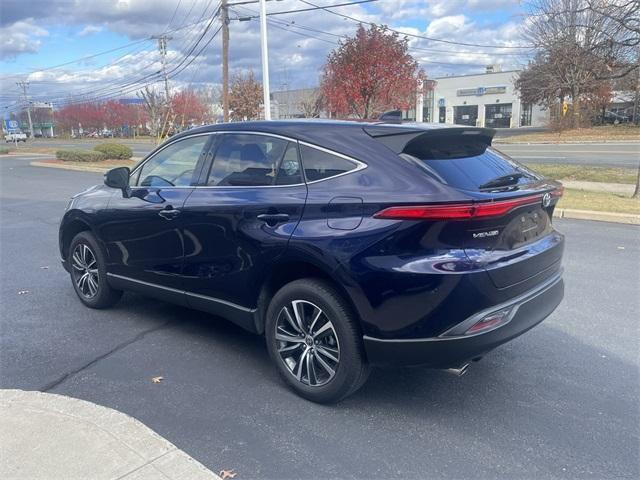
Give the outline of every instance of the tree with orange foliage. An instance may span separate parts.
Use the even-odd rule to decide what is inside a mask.
[[[427,79],[415,59],[408,53],[408,38],[403,38],[396,32],[390,32],[383,26],[372,25],[368,30],[360,24],[355,36],[340,42],[338,47],[330,53],[324,66],[321,84],[321,91],[329,110],[339,116],[355,115],[360,118],[372,118],[389,109],[408,109],[412,104],[414,98],[418,79]]]

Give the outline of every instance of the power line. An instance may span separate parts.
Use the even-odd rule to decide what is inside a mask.
[[[341,39],[348,38],[348,35],[341,35],[317,29],[292,21],[286,21],[273,18],[269,20],[269,24],[275,28],[308,38],[314,39],[331,45],[338,46],[337,42],[321,38],[310,34],[292,30],[294,28],[305,30],[327,35]],[[450,62],[430,60],[424,60],[420,63],[426,63],[430,64],[456,66],[484,66],[484,64],[476,63],[478,64],[463,62]],[[435,52],[441,53],[446,53],[450,55],[499,55],[499,53],[496,54],[488,52],[459,52],[451,50],[435,50]],[[411,51],[425,51],[431,53],[431,49],[426,49],[410,46],[407,48]],[[249,20],[255,20],[258,16],[244,17],[240,17]],[[240,7],[252,14],[256,12],[245,7]],[[506,55],[520,56],[523,53],[511,53]],[[236,11],[235,13],[240,16],[240,13]]]
[[[61,97],[59,101],[55,101],[56,104],[65,103],[65,104],[86,102],[92,100],[103,100],[134,91],[156,82],[163,70],[158,70],[137,79],[105,86],[92,90],[85,90],[80,95],[80,99],[69,101]],[[168,78],[172,78],[179,74],[192,63],[195,57],[185,65],[184,65],[187,60],[200,44],[208,31],[220,10],[214,10],[213,18],[207,19],[208,23],[202,32],[198,32],[199,38],[189,46],[189,50],[183,57],[179,64],[168,71],[165,70]],[[212,2],[212,0],[210,0],[205,9],[204,14]],[[156,62],[152,62],[140,70],[152,65]],[[213,38],[213,36],[206,43],[207,46]],[[203,49],[201,49],[196,56],[200,54]],[[78,97],[78,92],[74,95]],[[196,24],[201,23],[199,20]]]
[[[403,32],[389,27],[385,27],[389,30],[405,36],[422,39],[435,42],[440,42],[449,44],[474,47],[508,49],[532,49],[532,46],[520,46],[488,45],[460,42],[435,38],[431,37]],[[306,0],[298,0],[303,3],[311,6],[315,9],[320,9],[325,11],[328,13],[348,19],[358,23],[370,25],[371,26],[376,25],[375,23],[369,22],[344,14],[332,11],[330,8],[334,8],[345,5],[343,4],[339,4],[328,6],[320,6]],[[303,8],[297,11],[305,11]],[[296,12],[295,10],[290,13]]]

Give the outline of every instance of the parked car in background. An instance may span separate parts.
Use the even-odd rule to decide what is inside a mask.
[[[335,402],[356,391],[365,382],[371,365],[426,365],[460,374],[489,351],[532,328],[553,312],[563,297],[562,261],[564,238],[552,225],[553,212],[563,187],[539,175],[491,147],[494,130],[481,128],[325,121],[241,122],[208,126],[176,134],[130,170],[124,166],[107,172],[105,182],[73,197],[62,219],[59,238],[60,254],[79,299],[90,308],[105,308],[115,304],[126,289],[228,318],[249,331],[264,335],[271,359],[286,383],[301,396],[316,402]]]
[[[21,132],[17,132],[19,133],[6,133],[5,136],[5,142],[7,143],[14,142],[18,142],[20,141],[26,143],[27,139],[28,138],[26,134]]]

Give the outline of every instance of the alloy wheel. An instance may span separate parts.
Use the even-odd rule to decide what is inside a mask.
[[[98,267],[95,254],[87,244],[83,243],[79,243],[74,249],[72,255],[72,261],[73,275],[78,291],[86,298],[92,298],[98,293],[99,287]]]
[[[288,370],[299,382],[312,387],[319,387],[325,385],[335,376],[340,360],[340,349],[337,335],[332,322],[322,309],[310,302],[303,300],[295,300],[281,309],[277,319],[275,336],[277,351]]]

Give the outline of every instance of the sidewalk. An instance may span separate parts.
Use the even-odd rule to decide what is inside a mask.
[[[0,390],[0,477],[4,480],[44,479],[51,480],[125,479],[130,480],[162,479],[219,480],[218,476],[140,422],[120,412],[85,401],[60,395],[14,390]]]
[[[635,185],[631,184],[600,182],[569,180],[560,180],[565,188],[597,192],[601,192],[624,195],[631,196],[635,189]]]

